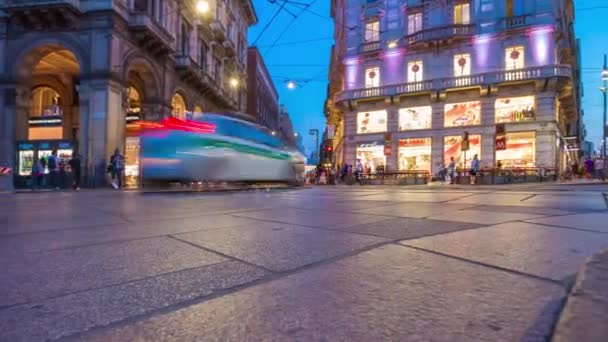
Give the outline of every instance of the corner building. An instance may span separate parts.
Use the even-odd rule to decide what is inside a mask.
[[[435,173],[453,157],[461,169],[467,169],[474,155],[478,154],[483,168],[554,168],[561,170],[577,156],[576,146],[583,138],[580,105],[580,74],[577,43],[573,30],[573,3],[569,0],[434,0],[332,0],[332,14],[336,20],[336,44],[332,52],[332,75],[326,114],[331,121],[343,130],[343,137],[335,141],[334,149],[341,158],[335,164],[355,164],[358,158],[373,171],[423,170]],[[469,134],[469,150],[465,153],[460,149],[464,132]],[[332,91],[337,83],[340,89]]]
[[[69,158],[69,149],[82,155],[83,175],[87,186],[103,185],[106,175],[105,168],[112,152],[116,147],[127,156],[127,182],[138,182],[138,142],[130,136],[131,123],[138,120],[156,121],[169,116],[186,117],[188,112],[213,111],[242,111],[246,105],[247,28],[258,21],[250,0],[26,0],[1,0],[0,5],[0,70],[0,163],[8,162],[13,167],[16,184],[31,171],[31,162],[59,147],[60,157]]]

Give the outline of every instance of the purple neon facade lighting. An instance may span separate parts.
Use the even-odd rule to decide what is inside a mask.
[[[494,61],[490,59],[492,51],[492,45],[495,40],[496,42],[495,36],[490,34],[485,34],[483,35],[478,35],[474,37],[473,42],[474,52],[475,52],[473,60],[475,63],[475,70],[479,73],[484,72],[489,70],[491,66]]]
[[[404,57],[405,50],[399,49],[394,49],[384,53],[381,58],[382,58],[382,63],[381,70],[383,78],[382,79],[384,85],[393,84],[397,84],[403,82],[403,73]]]
[[[553,47],[552,44],[552,38],[554,30],[553,26],[545,26],[532,29],[527,32],[529,37],[530,43],[530,47],[532,51],[534,62],[538,65],[544,65],[551,64],[551,52]]]

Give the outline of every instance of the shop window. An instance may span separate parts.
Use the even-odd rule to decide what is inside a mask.
[[[131,113],[136,114],[140,113],[141,109],[141,97],[139,92],[135,87],[131,86],[129,86],[128,91],[128,99],[129,103],[128,112],[130,115]]]
[[[446,127],[469,126],[481,124],[481,101],[471,101],[473,102],[468,102],[449,104],[444,105],[444,126]]]
[[[467,76],[471,74],[471,54],[455,54],[453,60],[454,76],[457,77],[463,76]]]
[[[459,25],[466,25],[470,24],[470,4],[468,3],[462,3],[455,6],[454,7],[454,24]]]
[[[449,165],[451,158],[454,158],[457,168],[465,170],[470,169],[470,164],[473,159],[474,155],[478,155],[478,158],[481,158],[481,135],[469,135],[469,151],[462,151],[462,136],[448,136],[444,137],[444,165]],[[466,160],[464,159],[466,154]]]
[[[387,113],[384,109],[379,111],[365,112],[359,112],[357,115],[357,133],[359,134],[387,132]]]
[[[406,171],[431,171],[431,157],[432,151],[431,138],[412,138],[408,139],[403,139],[399,140],[398,151],[398,169]]]
[[[49,116],[63,116],[63,111],[60,105],[60,97],[59,93],[52,88],[45,86],[37,87],[32,91],[32,98],[30,112],[30,117]]]
[[[373,142],[367,143],[357,145],[356,154],[356,159],[362,163],[363,169],[365,173],[373,173],[382,172],[385,170],[386,162],[386,157],[384,154],[384,146],[382,141],[377,141]]]
[[[365,41],[368,42],[374,42],[379,40],[380,38],[380,30],[379,21],[375,21],[367,22],[365,26]]]
[[[373,66],[375,67],[370,67],[365,69],[365,88],[372,88],[379,87],[380,85],[380,68],[377,66]]]
[[[409,14],[408,17],[408,34],[410,35],[422,30],[422,24],[423,16],[422,12],[418,12],[420,13]]]
[[[535,120],[535,96],[526,96],[524,97],[502,98],[497,99],[495,103],[495,122],[498,123],[533,121]]]
[[[203,111],[201,107],[197,105],[194,108],[194,113],[202,113]]]
[[[506,70],[513,70],[525,68],[525,50],[523,46],[516,46],[514,47],[510,47],[505,50],[505,61],[506,65],[505,66]]]
[[[185,118],[186,114],[186,104],[185,100],[181,94],[177,93],[173,96],[172,101],[172,113],[174,117],[181,118]]]
[[[401,108],[399,111],[399,130],[402,131],[407,130],[430,129],[432,121],[432,106],[425,106],[423,107]]]
[[[515,133],[506,133],[506,150],[500,150],[496,151],[496,162],[501,164],[501,166],[506,168],[531,167],[535,167],[535,132],[519,132]]]
[[[420,60],[415,60],[417,61],[412,61],[408,62],[407,77],[409,83],[423,81],[423,62]]]

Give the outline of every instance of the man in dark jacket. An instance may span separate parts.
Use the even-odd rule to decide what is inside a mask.
[[[73,183],[73,189],[75,190],[79,190],[80,188],[81,166],[81,161],[80,157],[77,153],[69,162],[69,165],[72,173]]]

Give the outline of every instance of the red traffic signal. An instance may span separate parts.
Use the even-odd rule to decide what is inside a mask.
[[[331,146],[327,146],[326,148],[327,152],[332,152],[333,151],[333,147]]]

